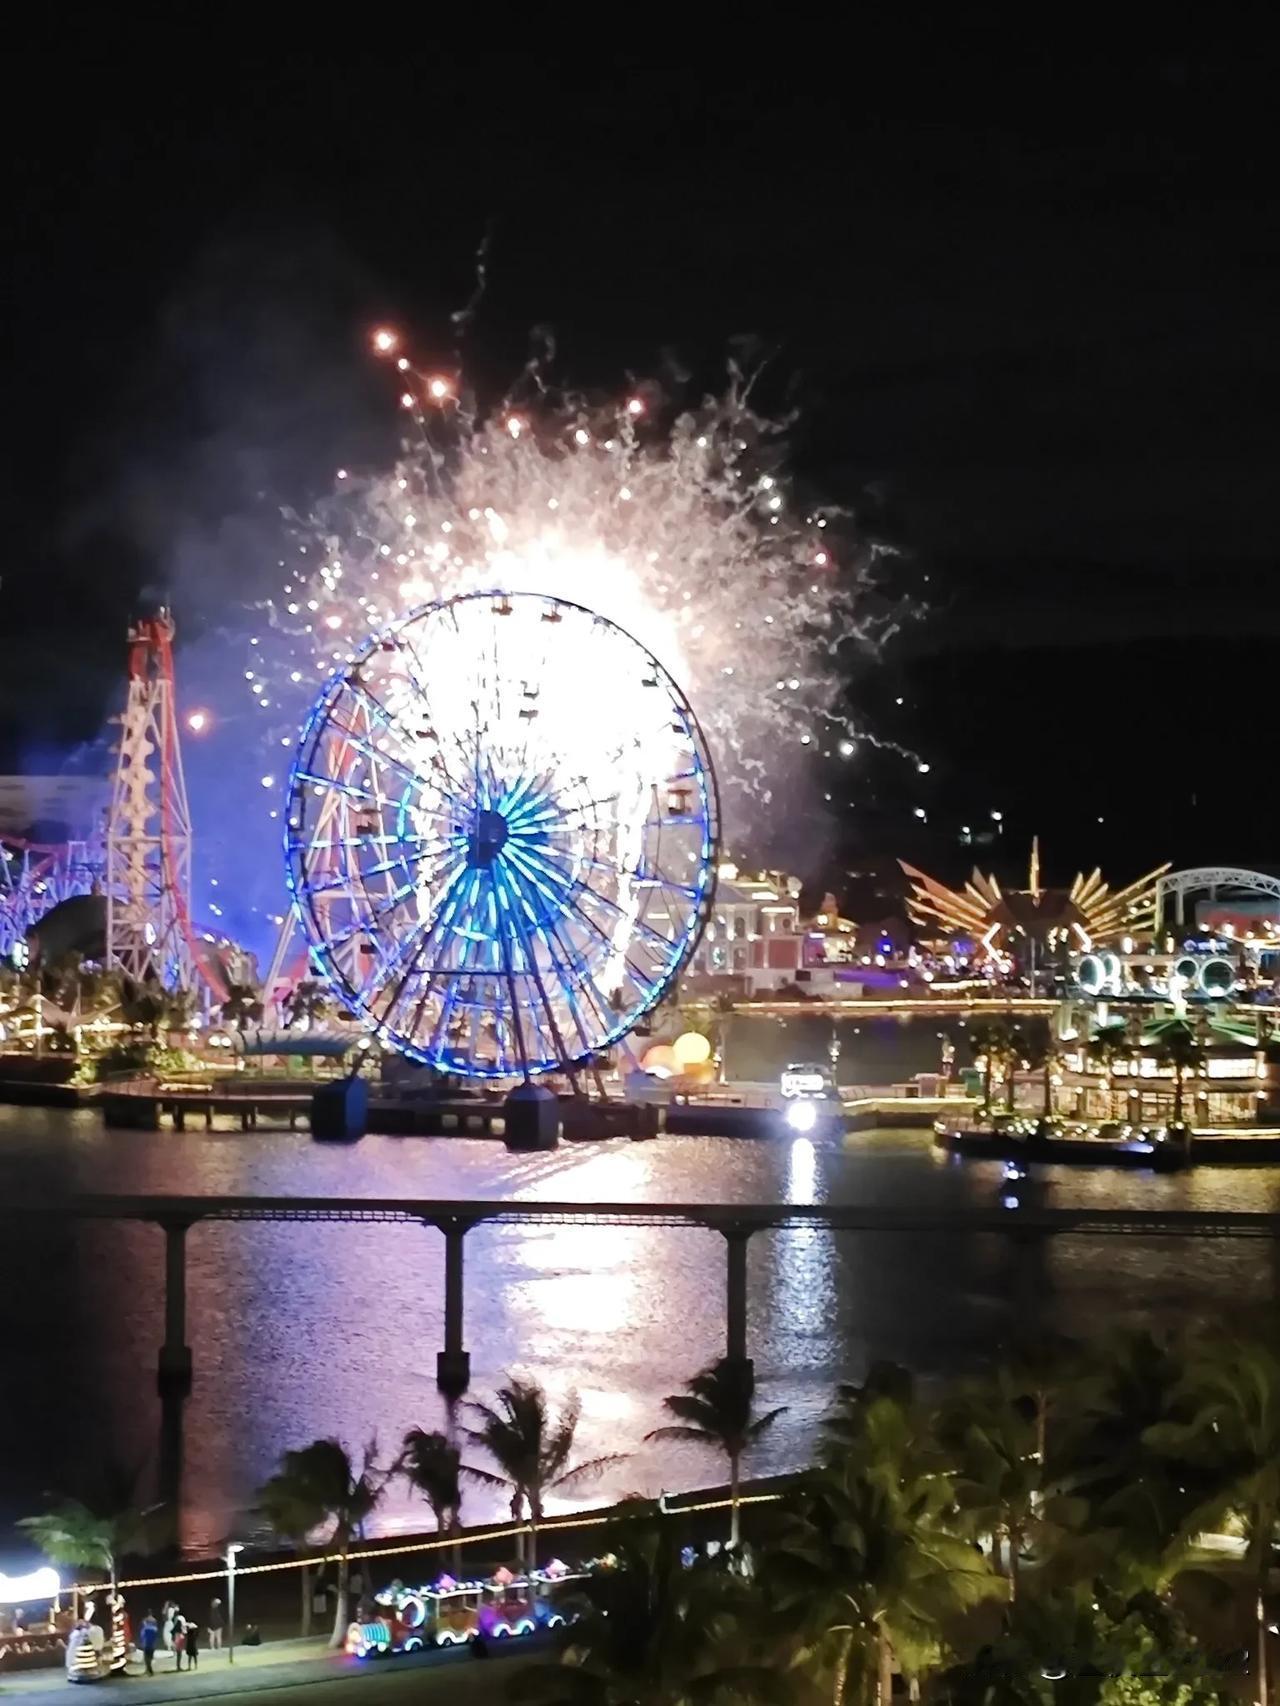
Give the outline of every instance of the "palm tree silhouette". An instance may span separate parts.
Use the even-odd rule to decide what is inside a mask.
[[[786,1410],[785,1405],[756,1416],[753,1412],[753,1382],[744,1378],[728,1359],[720,1359],[689,1379],[683,1393],[666,1396],[663,1407],[678,1420],[647,1433],[645,1439],[690,1441],[711,1446],[727,1457],[730,1475],[731,1525],[730,1544],[736,1547],[740,1537],[740,1477],[742,1462],[756,1444]]]
[[[553,1414],[545,1389],[535,1380],[509,1375],[506,1384],[498,1387],[490,1404],[471,1400],[465,1408],[477,1425],[462,1429],[466,1439],[483,1448],[497,1466],[497,1474],[464,1465],[461,1472],[470,1479],[509,1491],[512,1520],[520,1522],[527,1512],[529,1521],[527,1562],[531,1569],[537,1566],[537,1527],[543,1517],[546,1493],[594,1478],[621,1459],[624,1454],[607,1454],[571,1465],[576,1432],[582,1411],[578,1393],[570,1391],[558,1417]]]
[[[368,1447],[358,1470],[347,1448],[335,1439],[320,1439],[303,1448],[284,1452],[278,1470],[259,1490],[257,1502],[280,1532],[295,1536],[326,1527],[339,1553],[338,1591],[331,1648],[342,1646],[349,1621],[349,1549],[381,1497],[386,1480],[372,1468],[373,1446]]]

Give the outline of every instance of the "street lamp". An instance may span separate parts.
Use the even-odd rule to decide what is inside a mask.
[[[227,1615],[228,1662],[234,1665],[235,1633],[235,1595],[236,1561],[237,1555],[244,1550],[243,1543],[231,1542],[226,1549],[227,1593],[228,1600]]]

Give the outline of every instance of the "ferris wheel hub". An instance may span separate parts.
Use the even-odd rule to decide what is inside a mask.
[[[476,811],[468,838],[468,865],[478,869],[491,867],[507,842],[509,834],[509,823],[501,811],[486,808]]]

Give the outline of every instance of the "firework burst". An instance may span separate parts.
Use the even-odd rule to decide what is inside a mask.
[[[849,512],[801,502],[786,472],[786,422],[765,418],[752,407],[750,377],[734,371],[723,394],[686,408],[651,384],[603,407],[553,388],[536,366],[526,372],[521,389],[493,411],[479,412],[454,377],[415,370],[389,330],[373,338],[376,354],[393,365],[410,432],[392,472],[368,476],[340,469],[333,495],[309,517],[291,517],[296,543],[278,595],[266,604],[272,636],[256,641],[246,684],[261,707],[280,711],[349,659],[369,635],[418,606],[475,590],[538,591],[587,606],[628,631],[658,658],[686,690],[708,735],[724,788],[730,833],[748,803],[767,804],[780,776],[793,776],[806,757],[853,754],[861,737],[843,705],[852,649],[876,637],[866,597],[881,548],[860,540]]]

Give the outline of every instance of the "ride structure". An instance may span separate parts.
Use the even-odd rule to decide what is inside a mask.
[[[314,966],[332,986],[342,1006],[388,1047],[423,1065],[470,1078],[512,1081],[591,1067],[665,997],[692,953],[712,905],[717,864],[718,804],[710,753],[689,703],[664,667],[626,632],[581,606],[540,594],[485,592],[427,606],[375,636],[325,685],[304,727],[290,778],[285,849],[293,909]]]
[[[106,829],[107,963],[137,982],[153,979],[169,987],[195,988],[197,979],[208,981],[209,972],[196,946],[190,911],[192,829],[184,779],[176,710],[173,659],[174,621],[164,609],[132,625],[129,631],[128,683]]]
[[[27,935],[45,914],[67,899],[92,892],[102,877],[102,848],[84,840],[48,845],[6,836],[0,838],[0,962],[21,966],[25,959]]]

